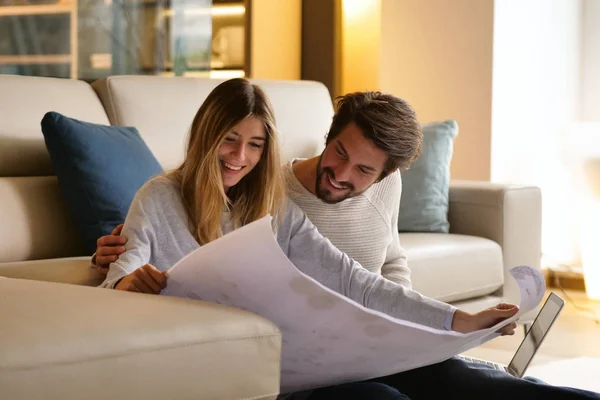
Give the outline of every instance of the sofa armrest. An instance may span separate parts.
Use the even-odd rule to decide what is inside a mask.
[[[281,335],[277,327],[262,317],[239,309],[193,300],[63,284],[0,277],[0,384],[3,399],[108,399],[112,398],[151,399],[275,399],[279,390]]]
[[[508,301],[518,304],[520,297],[517,285],[508,273],[509,268],[520,265],[527,265],[540,269],[541,259],[541,245],[542,207],[541,192],[539,188],[531,186],[496,184],[487,182],[465,181],[451,181],[450,188],[449,220],[451,233],[463,234],[487,238],[498,243],[502,248],[504,271],[504,284],[501,295]]]

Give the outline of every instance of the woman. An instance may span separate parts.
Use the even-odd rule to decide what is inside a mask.
[[[274,215],[274,229],[279,245],[294,265],[301,271],[333,290],[365,306],[396,317],[441,329],[469,332],[493,325],[502,314],[494,313],[470,315],[451,306],[428,298],[369,272],[336,248],[320,234],[299,208],[285,198],[273,109],[262,90],[244,79],[233,79],[220,84],[210,93],[193,120],[185,159],[180,167],[171,173],[151,180],[140,189],[132,203],[122,233],[128,239],[125,252],[112,265],[102,287],[146,293],[159,293],[166,285],[168,278],[164,272],[187,254],[233,230],[269,214]],[[393,398],[402,398],[396,390]]]

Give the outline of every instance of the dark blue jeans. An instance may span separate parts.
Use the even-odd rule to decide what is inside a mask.
[[[322,388],[295,393],[284,397],[285,400],[410,400],[407,396],[403,395],[399,390],[395,388],[382,383],[375,382],[363,381]]]
[[[452,358],[441,363],[385,377],[372,380],[372,382],[382,383],[398,389],[412,400],[439,399],[481,399],[492,400],[523,399],[530,400],[589,399],[600,400],[600,394],[573,388],[552,386],[534,378],[516,378],[509,374],[480,364],[467,362],[459,358]]]
[[[371,380],[317,389],[292,395],[291,400],[364,400],[368,399],[377,400],[417,400],[444,399],[477,400],[481,399],[492,400],[525,399],[530,400],[565,400],[569,399],[600,400],[600,394],[588,391],[566,387],[551,386],[537,379],[528,377],[521,379],[482,364],[470,363],[458,358],[452,358],[443,362],[409,371]]]

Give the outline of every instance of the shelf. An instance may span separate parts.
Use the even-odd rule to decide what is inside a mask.
[[[70,55],[0,55],[0,64],[9,65],[51,64],[66,64],[71,62],[72,56]]]
[[[37,15],[67,14],[74,10],[73,3],[60,2],[62,3],[53,4],[25,5],[0,6],[0,16],[14,16]]]
[[[204,78],[217,79],[228,79],[241,77],[245,77],[245,73],[244,70],[212,70],[206,71],[185,71],[182,75],[185,77]],[[169,77],[173,77],[176,75],[171,71],[164,71],[159,73],[159,75]]]

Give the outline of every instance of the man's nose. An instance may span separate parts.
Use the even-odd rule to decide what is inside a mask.
[[[344,182],[348,181],[350,177],[351,167],[347,163],[343,163],[339,165],[334,169],[334,178],[339,182]]]

